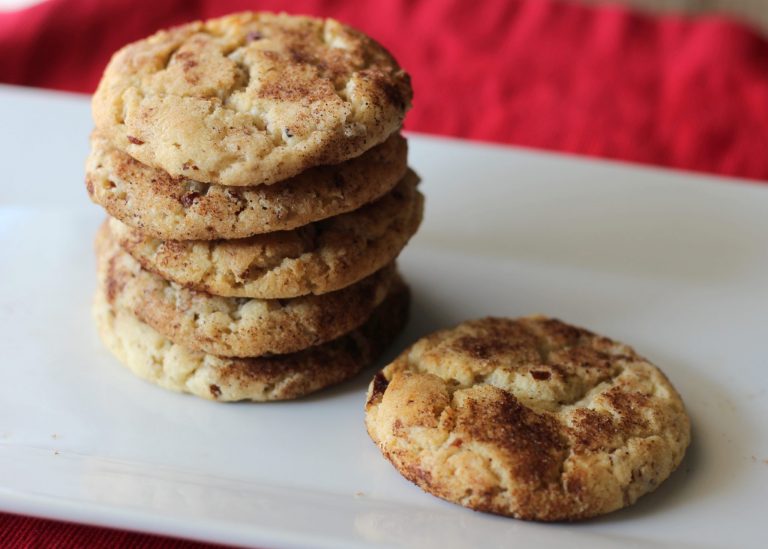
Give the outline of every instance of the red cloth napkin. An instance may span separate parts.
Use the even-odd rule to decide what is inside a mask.
[[[689,19],[679,16],[654,17],[615,7],[593,8],[551,0],[458,0],[363,2],[352,0],[260,0],[54,0],[20,12],[0,15],[0,82],[92,92],[112,51],[163,26],[244,9],[269,9],[336,17],[369,33],[389,48],[412,75],[417,98],[406,125],[413,130],[768,180],[768,41],[748,27],[720,17]]]
[[[96,548],[127,549],[224,549],[224,546],[208,544],[163,537],[53,521],[0,513],[0,546],[4,549],[92,549]]]
[[[112,51],[161,27],[246,9],[262,9],[336,17],[365,31],[386,45],[412,75],[416,102],[405,126],[412,130],[768,180],[768,41],[747,26],[719,17],[689,19],[679,16],[652,17],[617,7],[591,8],[553,0],[457,0],[362,2],[354,0],[259,0],[52,0],[26,10],[0,14],[0,82],[86,92],[92,92]],[[184,542],[4,515],[0,515],[3,547],[194,547]]]

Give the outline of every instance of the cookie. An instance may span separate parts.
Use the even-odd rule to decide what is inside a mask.
[[[383,47],[365,35],[334,20],[269,13],[242,13],[203,22],[196,22],[166,30],[122,48],[111,58],[93,99],[94,123],[115,146],[138,160],[176,176],[229,186],[250,186],[275,183],[298,174],[314,166],[337,163],[356,157],[398,131],[413,98],[408,76]]]
[[[119,248],[105,224],[97,235],[96,250],[100,277],[107,288],[109,298],[173,341],[190,349],[221,356],[243,357],[290,353],[334,339],[364,323],[383,299],[396,276],[394,263],[352,286],[320,296],[306,296],[288,300],[268,300],[220,297],[183,288],[145,270],[126,252]]]
[[[234,239],[277,231],[294,229],[303,225],[354,210],[390,192],[407,172],[407,142],[398,134],[392,135],[389,139],[360,156],[341,164],[314,168],[277,185],[239,188],[205,184],[194,180],[173,177],[162,171],[145,165],[111,146],[100,133],[96,132],[91,136],[91,151],[86,164],[86,188],[92,200],[103,207],[112,216],[152,237],[171,240]]]
[[[186,287],[220,296],[260,298],[264,299],[291,298],[309,294],[322,294],[342,289],[359,281],[392,262],[418,228],[423,214],[423,197],[416,188],[419,179],[412,173],[392,191],[376,202],[355,211],[289,231],[270,233],[239,240],[193,241],[164,241],[146,236],[114,219],[109,220],[110,229],[120,245],[148,270]]]
[[[189,350],[172,342],[108,298],[106,288],[100,287],[94,303],[94,313],[101,338],[109,350],[136,375],[165,388],[219,401],[234,401],[241,400],[264,401],[294,399],[349,379],[373,362],[390,345],[407,320],[409,297],[407,287],[399,280],[391,288],[385,299],[362,326],[335,340],[296,353],[252,358],[227,358]]]
[[[366,409],[366,426],[371,437],[401,474],[435,496],[475,509],[519,518],[546,521],[583,519],[623,508],[654,489],[680,464],[690,440],[690,424],[680,397],[662,372],[627,346],[554,319],[533,316],[516,320],[493,318],[471,321],[421,339],[375,376],[369,388]]]

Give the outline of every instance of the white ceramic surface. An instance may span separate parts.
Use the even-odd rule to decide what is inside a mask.
[[[426,222],[400,261],[415,295],[411,324],[396,349],[430,331],[476,316],[548,313],[626,341],[660,365],[683,394],[694,423],[694,441],[681,468],[656,492],[629,509],[584,524],[534,524],[471,512],[431,497],[401,478],[371,444],[362,425],[364,390],[372,371],[346,385],[294,403],[222,405],[164,391],[131,376],[100,345],[89,317],[89,303],[95,280],[91,241],[103,212],[89,203],[81,180],[90,122],[86,97],[0,87],[0,502],[2,510],[229,543],[275,547],[358,547],[363,546],[452,547],[765,547],[765,500],[768,488],[768,187],[731,180],[412,135],[412,164],[422,175],[428,200]]]

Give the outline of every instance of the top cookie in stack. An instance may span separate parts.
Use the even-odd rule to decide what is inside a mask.
[[[185,176],[200,182],[232,186],[249,186],[277,183],[318,165],[334,164],[357,157],[399,131],[412,97],[408,77],[380,45],[357,31],[332,20],[261,13],[245,13],[204,22],[198,22],[162,32],[120,50],[110,62],[93,99],[94,122],[116,148],[147,165],[164,171],[174,177]]]
[[[85,177],[89,196],[112,216],[97,236],[100,288],[95,311],[104,342],[135,372],[164,386],[220,400],[293,398],[346,378],[370,362],[403,325],[407,309],[407,290],[393,262],[420,224],[423,207],[417,176],[407,168],[407,144],[399,132],[412,96],[408,76],[381,46],[363,34],[332,20],[263,13],[245,13],[166,30],[121,49],[111,61],[92,101],[95,125]]]

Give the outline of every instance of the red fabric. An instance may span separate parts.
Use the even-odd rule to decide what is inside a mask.
[[[0,82],[87,92],[93,90],[112,51],[161,27],[244,9],[269,9],[336,17],[365,31],[387,46],[413,76],[416,99],[406,127],[413,130],[768,180],[768,41],[744,25],[717,16],[691,20],[677,16],[652,17],[616,7],[593,8],[552,0],[391,0],[367,3],[356,0],[218,0],[53,0],[19,12],[0,14]],[[0,514],[3,547],[194,547],[189,543]]]
[[[0,15],[0,82],[92,92],[111,51],[162,26],[243,9],[270,9],[337,17],[371,34],[389,48],[412,75],[417,98],[406,127],[414,130],[768,180],[768,41],[745,26],[717,16],[690,20],[679,16],[654,17],[615,7],[593,8],[551,0],[456,0],[363,2],[352,0],[257,0],[54,0],[21,12]]]
[[[0,546],[4,549],[84,549],[89,548],[132,549],[224,549],[224,546],[207,544],[150,535],[53,521],[0,513]]]

